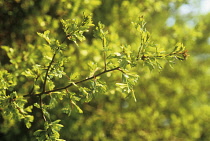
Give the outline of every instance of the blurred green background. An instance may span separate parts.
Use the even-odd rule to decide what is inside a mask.
[[[208,13],[202,14],[197,11],[193,12],[200,3],[197,1],[191,1],[192,7],[189,7],[189,0],[164,0],[160,1],[152,0],[51,0],[1,0],[0,5],[0,45],[7,45],[14,49],[14,59],[19,60],[20,67],[11,67],[11,61],[4,50],[0,48],[0,67],[7,69],[14,74],[23,71],[35,62],[39,62],[41,57],[43,57],[47,51],[46,49],[43,54],[42,49],[43,40],[37,36],[37,32],[42,32],[46,30],[50,30],[52,35],[58,39],[63,39],[65,35],[62,30],[60,19],[82,18],[83,12],[87,15],[92,14],[93,21],[96,25],[100,21],[104,24],[109,32],[110,44],[113,48],[119,47],[122,43],[137,47],[139,38],[131,23],[137,19],[137,17],[143,15],[147,23],[146,27],[155,43],[159,45],[166,50],[170,50],[177,42],[183,42],[190,55],[186,61],[178,62],[172,68],[166,64],[162,71],[155,70],[151,71],[141,65],[135,70],[140,76],[138,83],[135,87],[137,103],[132,99],[126,99],[115,86],[112,81],[119,80],[119,75],[113,76],[106,82],[108,86],[107,91],[96,96],[91,102],[80,105],[84,112],[83,115],[73,111],[70,117],[62,113],[59,107],[51,111],[52,118],[60,118],[64,127],[61,131],[61,138],[74,141],[80,140],[85,141],[93,140],[97,141],[101,140],[120,141],[124,140],[161,141],[210,141],[210,89],[209,85],[210,79],[210,18]],[[86,60],[92,60],[98,63],[102,62],[100,57],[101,49],[101,44],[98,40],[93,38],[91,31],[86,34],[87,41],[79,43],[79,48],[75,46],[71,47],[67,53],[71,56],[71,63],[66,66],[66,73],[79,72],[83,76],[88,76]],[[35,120],[29,131],[22,122],[9,121],[1,116],[0,121],[0,139],[5,140],[24,140],[34,140],[33,131],[39,126],[39,120]],[[17,87],[22,87],[20,93],[26,94],[29,86],[33,83],[21,77]],[[190,12],[183,11],[183,6],[190,8]],[[62,86],[66,81],[62,81],[57,84]],[[32,113],[38,117],[38,113]],[[180,13],[180,7],[182,7],[182,11]],[[60,106],[64,106],[61,102]]]

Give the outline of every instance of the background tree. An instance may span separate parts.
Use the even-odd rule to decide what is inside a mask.
[[[176,14],[177,8],[188,1],[181,1],[167,0],[156,2],[149,0],[142,1],[136,0],[123,1],[111,0],[97,0],[91,1],[73,0],[69,1],[65,0],[59,1],[52,0],[46,1],[32,0],[34,1],[1,1],[1,21],[0,25],[1,29],[0,70],[0,100],[1,124],[0,128],[2,140],[12,140],[15,136],[17,140],[53,140],[61,138],[67,140],[192,140],[209,140],[209,116],[210,112],[209,101],[209,71],[208,67],[209,61],[209,33],[208,26],[209,22],[208,15],[189,16]],[[172,16],[176,23],[171,26],[167,26],[166,22]],[[177,63],[177,60],[184,60],[187,55],[186,46],[190,56],[187,60]],[[192,27],[188,25],[189,21],[194,23]]]

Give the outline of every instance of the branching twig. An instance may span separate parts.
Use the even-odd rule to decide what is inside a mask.
[[[182,52],[176,52],[178,53],[174,52],[176,53],[172,53],[161,55],[157,55],[151,56],[143,55],[141,56],[141,60],[143,60],[143,61],[147,59],[152,57],[153,58],[157,58],[170,57],[174,56],[178,58],[177,59],[181,60],[185,60],[189,55],[187,54],[187,50],[186,50]],[[181,57],[177,56],[180,55],[181,55]]]
[[[33,95],[38,96],[40,96],[44,94],[49,94],[49,93],[58,91],[66,89],[74,85],[75,84],[79,84],[95,78],[99,76],[108,72],[115,71],[113,70],[118,70],[122,72],[123,71],[119,68],[121,67],[115,67],[115,68],[107,70],[105,70],[102,72],[95,75],[91,77],[89,77],[85,79],[75,82],[73,82],[66,86],[62,87],[47,91],[44,91],[40,93],[36,94]],[[24,97],[27,97],[31,95],[29,95],[24,95]]]
[[[51,67],[56,55],[56,53],[54,53],[51,61],[46,71],[46,73],[44,79],[43,88],[42,93],[44,93],[46,89],[46,84],[48,75]],[[42,100],[41,96],[43,95],[39,95],[39,99],[40,107],[42,115],[42,116],[45,122],[47,121],[45,116],[44,113],[42,105]]]

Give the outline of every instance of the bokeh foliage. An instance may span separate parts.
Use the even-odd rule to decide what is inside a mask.
[[[0,131],[2,140],[11,140],[15,138],[19,140],[55,140],[60,138],[67,140],[173,140],[181,141],[192,140],[200,141],[210,140],[209,130],[210,126],[209,85],[210,72],[209,67],[209,15],[198,15],[194,26],[189,26],[186,20],[191,20],[175,13],[177,8],[188,1],[182,0],[165,0],[161,1],[147,0],[143,1],[137,0],[95,0],[91,1],[85,0],[63,0],[59,1],[53,0],[46,1],[36,0],[10,0],[0,2],[0,26],[1,30],[0,37],[0,68],[0,87],[1,93],[0,106]],[[171,26],[166,26],[166,21],[172,14],[177,22]],[[44,92],[66,86],[71,86],[54,92],[45,96]],[[50,63],[53,69],[49,69],[48,77],[45,77]],[[185,45],[190,55],[186,61],[187,53],[184,47]],[[42,99],[40,103],[40,97],[32,94],[40,94]],[[94,76],[102,72],[103,75]],[[79,80],[85,80],[81,84]]]

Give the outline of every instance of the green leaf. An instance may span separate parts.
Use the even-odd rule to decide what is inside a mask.
[[[72,100],[71,102],[76,108],[79,113],[83,113],[82,109]]]
[[[60,131],[62,127],[65,127],[61,124],[58,123],[62,120],[57,120],[51,123],[52,124],[52,128],[53,130],[58,132],[59,131]]]
[[[137,102],[135,94],[133,89],[131,90],[132,96],[135,102]]]
[[[62,112],[68,115],[69,117],[71,114],[72,110],[70,106],[68,105],[64,105],[66,106],[62,108]]]
[[[40,105],[37,103],[32,104],[37,108],[40,108]]]
[[[33,133],[35,136],[41,136],[44,132],[44,130],[39,130],[41,129],[37,130]]]
[[[11,88],[16,85],[16,81],[14,75],[13,75],[7,72],[9,71],[5,70],[0,70],[0,81],[1,79],[0,84],[0,90],[5,90]]]
[[[25,112],[32,112],[33,106],[31,105],[32,106],[29,106],[23,110],[27,111]]]
[[[86,87],[79,87],[79,91],[81,92],[83,98],[88,99],[89,99],[90,92],[89,94],[89,91],[91,90]]]
[[[43,113],[49,120],[50,118],[50,114],[47,110],[43,108]]]
[[[121,87],[119,88],[123,89],[128,87],[128,85],[124,83],[116,83],[116,86]]]
[[[44,123],[44,127],[45,131],[48,131],[46,130],[50,128],[50,123],[47,122],[49,121],[45,121]]]
[[[103,30],[105,29],[105,25],[100,22],[98,22],[98,26],[97,26],[95,31],[94,32],[94,37],[98,38],[102,40],[106,38],[105,37],[108,33],[108,31]]]
[[[31,69],[27,69],[27,70],[24,71],[26,72],[22,72],[22,76],[23,75],[30,78],[31,77],[32,78],[36,78],[37,76]]]
[[[180,53],[184,51],[185,49],[184,45],[182,44],[184,43],[179,43],[181,42],[177,43],[174,49],[171,53],[171,54]]]
[[[34,118],[34,116],[28,115],[26,115],[24,119],[27,129],[28,128],[32,127],[31,126],[31,122],[33,122]]]
[[[51,44],[51,39],[49,37],[50,32],[51,31],[47,30],[45,31],[43,32],[45,33],[41,33],[37,32],[38,35],[46,40],[48,44]]]

